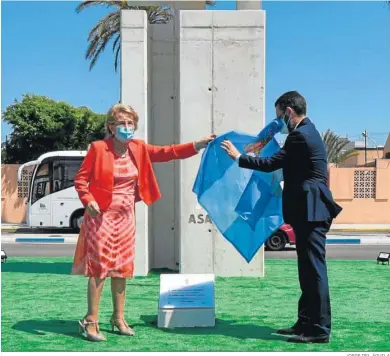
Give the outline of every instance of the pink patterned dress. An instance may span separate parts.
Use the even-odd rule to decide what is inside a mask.
[[[74,274],[82,274],[88,277],[93,277],[104,278],[109,277],[132,278],[134,270],[135,242],[135,192],[138,175],[138,171],[128,152],[124,157],[120,157],[115,153],[114,166],[114,183],[112,201],[108,210],[94,217],[85,214],[83,224],[76,249],[72,272]]]

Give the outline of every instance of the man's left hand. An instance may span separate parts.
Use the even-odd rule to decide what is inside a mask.
[[[223,148],[232,159],[236,160],[241,154],[235,146],[228,140],[224,140],[221,144],[222,150]]]

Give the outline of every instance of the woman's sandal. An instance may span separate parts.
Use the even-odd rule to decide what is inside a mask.
[[[79,320],[79,332],[82,333],[84,332],[88,340],[98,342],[102,341],[106,341],[106,340],[105,336],[101,333],[100,332],[98,321],[88,321],[84,318],[83,320]],[[92,324],[96,324],[96,326],[97,334],[95,335],[89,333],[87,329],[87,326]]]
[[[113,319],[111,316],[110,322],[112,329],[112,331],[114,331],[116,327],[121,335],[131,336],[135,336],[135,331],[130,327],[129,326],[124,319]],[[118,321],[122,321],[122,323],[117,323]],[[124,329],[122,326],[123,324],[125,327]]]

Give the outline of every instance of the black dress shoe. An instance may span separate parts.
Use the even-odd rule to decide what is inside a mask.
[[[287,340],[288,342],[301,343],[329,343],[329,339],[330,339],[329,335],[310,336],[306,335],[297,335],[293,337],[292,337]]]
[[[283,329],[279,329],[277,332],[277,334],[286,335],[300,335],[304,333],[303,329],[299,327],[294,326],[292,327]]]

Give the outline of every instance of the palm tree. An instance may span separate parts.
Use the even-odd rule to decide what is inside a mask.
[[[346,147],[350,142],[346,139],[344,139],[337,135],[329,129],[322,135],[322,138],[327,150],[328,163],[333,163],[337,165],[343,162],[350,157],[355,156],[359,154],[356,150],[352,149],[346,149]]]
[[[89,69],[92,70],[101,54],[105,49],[108,43],[113,39],[113,45],[112,49],[114,54],[115,60],[114,65],[115,71],[117,71],[119,59],[120,47],[120,18],[121,10],[145,10],[150,24],[164,24],[169,22],[173,16],[173,10],[168,6],[135,6],[131,5],[131,1],[119,0],[114,1],[100,0],[91,0],[89,1],[83,1],[77,6],[76,11],[78,13],[90,7],[100,5],[104,5],[109,8],[113,8],[114,10],[100,20],[91,30],[88,37],[89,44],[85,56],[86,60],[90,60],[90,65]],[[214,1],[206,1],[206,4],[210,5],[214,5]]]

